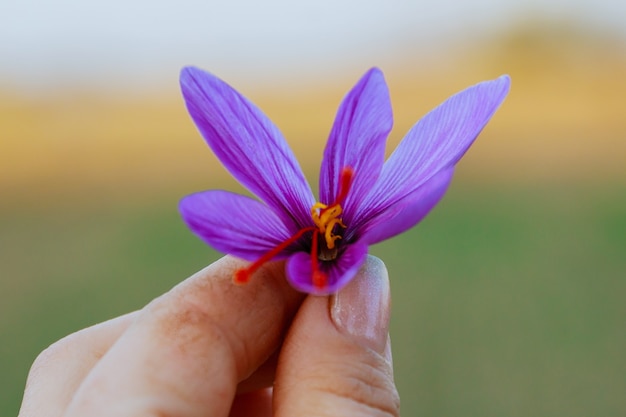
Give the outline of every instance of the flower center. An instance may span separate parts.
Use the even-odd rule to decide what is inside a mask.
[[[343,167],[340,178],[340,187],[333,203],[328,205],[318,202],[311,207],[311,217],[314,225],[300,229],[297,233],[268,252],[247,267],[237,270],[234,277],[235,283],[242,284],[248,282],[252,274],[264,264],[278,255],[309,232],[312,232],[310,254],[312,273],[312,281],[314,286],[321,289],[327,285],[328,278],[326,273],[320,270],[318,261],[333,261],[338,255],[338,249],[335,242],[343,237],[336,233],[338,228],[347,228],[341,218],[343,211],[342,204],[347,196],[353,180],[354,172],[351,167]],[[321,236],[323,241],[319,242]]]
[[[336,240],[341,239],[341,236],[333,234],[333,231],[336,225],[346,229],[346,226],[339,217],[342,214],[343,210],[340,204],[330,206],[317,202],[311,209],[311,215],[314,223],[318,228],[319,233],[324,236],[326,243],[327,249],[334,249]]]

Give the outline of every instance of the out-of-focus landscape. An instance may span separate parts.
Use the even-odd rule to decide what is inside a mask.
[[[389,266],[393,297],[392,335],[395,367],[404,416],[621,416],[626,414],[626,178],[626,40],[580,29],[573,25],[546,25],[513,27],[496,38],[449,49],[442,59],[422,63],[407,49],[383,69],[390,87],[396,123],[388,144],[390,151],[418,118],[453,93],[479,81],[507,73],[513,78],[510,95],[458,168],[455,180],[441,204],[415,229],[371,249]],[[158,91],[124,94],[78,89],[42,96],[23,95],[6,87],[0,93],[0,410],[17,413],[28,368],[38,352],[56,340],[76,330],[138,308],[220,256],[187,231],[177,215],[177,201],[186,194],[203,189],[222,188],[241,190],[208,149],[191,123],[180,97]],[[280,127],[299,158],[311,182],[315,185],[321,154],[340,100],[361,74],[345,71],[331,78],[303,79],[300,85],[260,85],[243,91]]]

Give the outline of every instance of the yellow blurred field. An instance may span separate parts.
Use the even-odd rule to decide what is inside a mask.
[[[626,176],[626,47],[622,44],[555,36],[535,39],[526,34],[514,32],[496,44],[451,51],[445,61],[425,64],[401,57],[392,68],[383,68],[390,86],[395,115],[395,127],[390,140],[390,150],[420,116],[451,94],[476,82],[508,72],[512,78],[512,91],[504,104],[461,166],[465,179],[530,183],[622,181]],[[20,199],[40,195],[95,190],[106,193],[160,192],[182,182],[198,188],[228,177],[203,143],[187,116],[181,98],[160,93],[112,95],[101,92],[67,91],[64,95],[29,99],[6,92],[0,95],[0,124],[2,131],[0,146],[0,189],[5,198]],[[340,73],[332,80],[302,80],[302,86],[284,85],[260,86],[244,93],[259,105],[281,129],[295,150],[307,172],[315,171],[339,101],[360,75]],[[177,74],[172,74],[171,85],[177,84]],[[217,74],[227,80],[229,74]]]

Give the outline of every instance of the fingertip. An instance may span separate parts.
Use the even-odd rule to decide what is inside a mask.
[[[283,346],[278,366],[274,394],[276,416],[305,415],[313,416],[332,415],[352,415],[367,416],[382,415],[397,416],[399,412],[399,398],[394,384],[388,335],[390,304],[388,275],[383,261],[370,256],[352,281],[336,294],[328,297],[312,296],[306,298],[296,316]]]
[[[390,314],[390,289],[387,268],[381,259],[369,255],[365,262],[353,280],[345,287],[331,297],[330,302],[330,316],[337,329],[349,338],[382,354],[387,343]]]

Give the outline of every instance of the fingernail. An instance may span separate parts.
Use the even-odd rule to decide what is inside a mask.
[[[358,342],[382,354],[385,349],[387,342],[390,314],[390,295],[388,275],[385,265],[380,259],[369,255],[366,261],[352,281],[337,293],[331,297],[330,314],[332,320],[339,331],[349,336]]]

